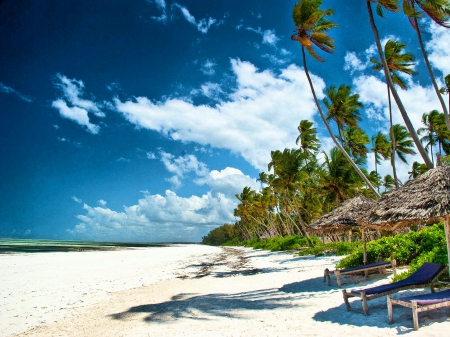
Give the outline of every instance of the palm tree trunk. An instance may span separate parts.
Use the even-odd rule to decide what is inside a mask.
[[[393,126],[392,107],[391,100],[390,89],[388,85],[387,84],[388,100],[389,111],[390,123],[390,127],[391,145],[391,149],[392,153],[391,154],[391,163],[393,170],[393,176],[396,188],[398,188],[399,187],[398,182],[398,177],[397,179],[395,160],[396,148],[396,144],[394,131]]]
[[[370,0],[366,0],[367,9],[369,14],[369,17],[380,59],[382,63],[385,76],[387,82],[405,123],[406,126],[417,148],[425,163],[429,169],[433,168],[433,165],[420,141],[420,140],[405,109],[401,100],[393,84],[385,58],[383,52],[377,28],[374,21],[372,9]]]
[[[377,198],[380,198],[380,194],[377,191],[372,185],[368,179],[365,175],[355,163],[342,146],[337,140],[332,131],[330,126],[325,117],[317,98],[308,70],[306,62],[306,57],[303,45],[301,49],[302,50],[303,64],[304,68],[311,90],[315,103],[322,119],[332,139],[336,145],[342,153],[366,184],[368,188],[370,188]]]
[[[445,122],[448,129],[450,132],[450,121],[449,114],[442,96],[436,82],[434,74],[428,59],[428,57],[423,44],[422,38],[419,27],[417,18],[414,18],[415,30],[416,31],[423,57],[429,73],[434,88],[443,110],[445,117]],[[414,2],[412,2],[412,6],[414,7]]]

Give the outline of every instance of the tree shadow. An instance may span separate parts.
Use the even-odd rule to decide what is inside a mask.
[[[134,315],[143,314],[147,315],[143,321],[150,322],[169,322],[184,318],[196,320],[210,320],[212,315],[214,317],[245,318],[235,311],[244,310],[273,310],[279,308],[288,308],[299,307],[291,303],[295,298],[281,293],[276,289],[268,289],[266,290],[253,291],[234,294],[217,294],[197,295],[189,293],[182,293],[174,296],[168,301],[157,303],[152,303],[135,306],[123,312],[109,315],[112,319],[119,320],[123,320],[132,319]]]
[[[339,291],[343,288],[337,288],[337,286],[329,286],[327,282],[323,282],[323,276],[314,278],[287,284],[278,290],[287,293],[292,293],[315,292],[322,292],[335,291]]]

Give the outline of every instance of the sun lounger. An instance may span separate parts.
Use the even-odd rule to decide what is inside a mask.
[[[450,289],[447,290],[423,295],[409,296],[403,297],[396,299],[392,299],[388,294],[387,298],[387,302],[389,318],[389,323],[392,324],[393,322],[393,305],[399,305],[410,308],[412,309],[412,313],[414,326],[414,330],[419,330],[418,313],[421,312],[446,307],[450,307]]]
[[[369,315],[369,311],[367,301],[394,293],[403,290],[409,289],[430,287],[432,292],[434,292],[434,286],[438,284],[437,278],[448,268],[439,264],[429,263],[424,263],[419,269],[410,276],[403,280],[394,283],[382,285],[370,288],[360,289],[354,289],[349,292],[343,290],[344,301],[348,311],[360,311],[350,307],[348,297],[359,297],[362,302],[363,311],[365,315]]]
[[[336,276],[338,287],[341,287],[342,284],[340,279],[341,275],[351,274],[361,272],[366,272],[366,277],[369,270],[379,269],[380,273],[386,274],[386,268],[391,267],[393,268],[394,276],[396,273],[396,263],[395,259],[389,262],[385,261],[381,261],[365,265],[344,269],[330,271],[328,268],[324,270],[324,277],[323,282],[328,281],[328,285],[331,285],[330,275],[333,274]]]

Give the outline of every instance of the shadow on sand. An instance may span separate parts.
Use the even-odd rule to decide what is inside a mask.
[[[195,294],[185,293],[174,296],[168,301],[159,303],[147,304],[132,307],[126,311],[110,315],[111,319],[122,320],[132,319],[134,315],[143,314],[147,314],[143,321],[152,322],[166,322],[184,318],[199,320],[208,320],[212,317],[244,318],[243,315],[233,312],[239,310],[271,310],[279,308],[290,308],[298,306],[291,303],[295,298],[291,296],[287,296],[274,289],[267,289],[258,291],[246,292],[235,294],[212,294],[195,296]]]

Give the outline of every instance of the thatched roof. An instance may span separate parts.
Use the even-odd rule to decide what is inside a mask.
[[[330,233],[343,232],[359,226],[356,220],[366,213],[368,209],[372,208],[377,203],[374,200],[360,195],[356,197],[348,200],[344,202],[332,211],[326,214],[313,222],[307,227],[307,231],[311,233]]]
[[[445,216],[450,214],[450,166],[440,166],[426,172],[415,179],[407,182],[401,187],[383,196],[372,210],[357,221],[365,227],[380,229],[393,230],[400,227],[414,224],[425,223],[429,224],[437,221],[444,220]]]

